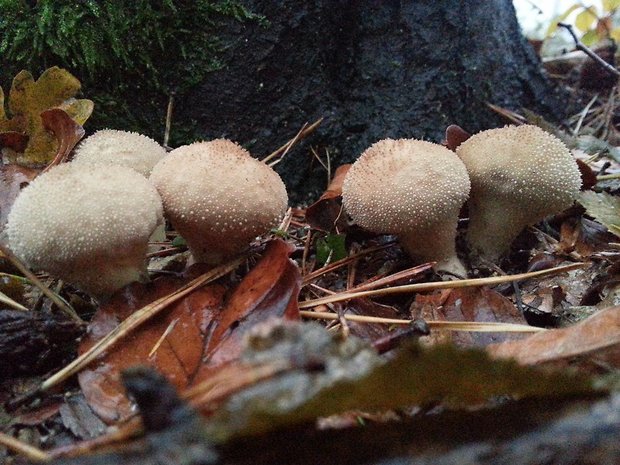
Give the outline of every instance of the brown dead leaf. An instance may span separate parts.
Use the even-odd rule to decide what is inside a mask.
[[[158,369],[178,390],[203,379],[210,370],[238,357],[241,350],[240,340],[247,331],[257,323],[272,317],[299,319],[297,303],[301,279],[297,266],[288,258],[294,248],[280,239],[269,243],[261,260],[244,278],[231,295],[225,300],[226,289],[220,285],[211,285],[197,289],[156,317],[148,321],[130,333],[107,353],[79,374],[80,386],[91,408],[106,422],[114,422],[131,415],[132,409],[121,384],[120,373],[126,368],[136,365],[147,365]],[[168,295],[185,284],[181,279],[161,278],[149,284],[135,283],[116,295],[98,310],[90,324],[88,334],[79,347],[80,354],[84,353],[136,310],[161,297]]]
[[[346,175],[352,164],[346,164],[337,168],[336,172],[327,189],[318,200],[307,208],[306,213],[306,220],[311,228],[327,232],[333,232],[336,228],[341,231],[346,228],[346,217],[342,211],[342,203],[341,199],[343,182]]]
[[[19,132],[10,131],[0,133],[0,150],[4,149],[8,149],[13,152],[17,152],[21,153],[24,152],[28,144],[28,136]]]
[[[468,132],[461,128],[460,126],[454,124],[447,127],[445,134],[445,140],[441,143],[449,149],[455,152],[457,148],[471,136]]]
[[[65,110],[58,108],[46,110],[41,113],[41,118],[44,128],[54,134],[59,143],[55,157],[46,168],[46,170],[66,160],[77,143],[83,138],[85,131],[83,127],[70,116]]]
[[[589,190],[597,184],[597,177],[591,167],[583,161],[579,159],[576,159],[577,165],[580,172],[582,182],[581,191]]]
[[[345,308],[345,314],[349,314],[370,316],[395,319],[402,318],[402,316],[394,307],[380,304],[369,299],[363,298],[349,300]],[[346,321],[351,334],[361,338],[367,341],[372,342],[383,337],[388,336],[391,332],[390,326],[383,324],[363,323],[352,321]]]
[[[205,353],[205,362],[195,377],[193,385],[207,378],[213,369],[238,358],[242,348],[241,341],[247,332],[258,323],[273,317],[295,320],[299,320],[298,296],[301,284],[301,276],[297,265],[288,258],[294,249],[291,245],[281,240],[274,240],[269,243],[263,257],[242,281],[232,294],[212,325],[213,329],[210,334]]]
[[[473,287],[439,291],[426,296],[418,295],[411,309],[411,318],[422,318],[426,320],[443,321],[462,321],[481,322],[527,324],[524,318],[518,311],[510,300],[495,291],[485,287]],[[491,343],[512,339],[519,336],[513,333],[485,333],[463,332],[448,332],[436,331],[424,339],[433,343],[446,342],[452,342],[462,347],[481,346],[486,346]]]
[[[0,165],[0,229],[2,229],[6,223],[9,212],[15,200],[21,191],[21,189],[27,185],[38,175],[39,171],[17,165]]]
[[[135,365],[146,365],[154,367],[164,374],[177,389],[187,386],[201,363],[204,345],[204,336],[208,325],[222,305],[225,290],[224,286],[212,285],[198,289],[157,317],[143,324],[78,375],[80,386],[91,408],[106,422],[115,422],[130,415],[132,410],[120,378],[121,371]],[[116,295],[98,310],[89,325],[88,333],[79,346],[79,354],[84,353],[136,310],[161,297],[168,295],[183,284],[181,280],[165,277],[148,284],[135,283]],[[154,355],[148,356],[154,348]]]
[[[498,358],[514,358],[520,363],[526,365],[546,364],[563,366],[569,363],[573,366],[590,367],[594,364],[601,364],[607,368],[620,368],[620,307],[610,307],[595,314],[577,324],[567,328],[550,330],[532,335],[526,338],[516,341],[507,341],[489,346],[485,349],[492,356]]]

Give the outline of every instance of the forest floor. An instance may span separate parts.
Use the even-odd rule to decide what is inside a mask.
[[[43,274],[39,275],[61,302],[77,312],[80,322],[65,316],[7,253],[0,266],[1,289],[11,300],[31,310],[0,310],[0,440],[0,463],[48,462],[90,464],[151,463],[412,463],[416,464],[499,463],[620,463],[620,240],[617,235],[620,222],[620,85],[605,79],[602,88],[585,81],[587,62],[562,68],[566,80],[574,79],[573,93],[583,103],[580,111],[557,127],[526,111],[518,113],[495,107],[510,122],[536,124],[559,135],[580,162],[585,191],[594,192],[599,202],[583,202],[520,233],[506,259],[497,264],[468,264],[469,280],[434,273],[431,264],[413,264],[393,236],[372,234],[350,223],[343,213],[340,196],[345,168],[335,172],[324,196],[310,207],[291,208],[279,227],[240,258],[213,269],[188,264],[186,247],[173,231],[150,252],[151,283],[130,285],[102,303]],[[468,263],[464,239],[468,215],[459,219],[458,253]],[[448,131],[447,146],[456,145]]]

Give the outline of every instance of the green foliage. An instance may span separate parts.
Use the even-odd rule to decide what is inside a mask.
[[[347,255],[345,244],[346,235],[342,234],[331,234],[331,233],[326,236],[318,239],[316,245],[316,258],[319,265],[323,265],[340,260],[346,257]]]
[[[145,107],[159,114],[162,128],[168,94],[174,93],[181,94],[202,80],[207,73],[222,66],[218,56],[221,46],[216,35],[217,28],[227,17],[239,20],[262,20],[232,0],[207,1],[151,0],[84,0],[79,2],[68,0],[43,0],[26,2],[22,0],[0,0],[0,63],[3,80],[25,68],[36,73],[53,65],[58,65],[69,69],[80,78],[97,105],[94,117],[99,125],[117,126],[115,118],[125,122],[128,129],[143,129],[153,121],[144,121]],[[132,95],[140,101],[131,101]]]

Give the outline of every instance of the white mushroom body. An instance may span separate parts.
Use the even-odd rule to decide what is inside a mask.
[[[144,135],[133,132],[128,132],[119,130],[105,129],[96,132],[82,141],[76,148],[73,163],[106,166],[115,165],[133,168],[145,177],[149,176],[154,166],[165,156],[166,152],[156,141]]]
[[[374,144],[365,151],[353,165],[345,177],[342,192],[344,207],[355,222],[362,227],[374,232],[396,234],[404,249],[416,260],[438,262],[434,268],[465,276],[466,271],[456,254],[455,243],[459,211],[468,197],[470,184],[465,167],[455,153],[440,145],[424,141],[409,139],[392,140],[386,139]]]
[[[222,138],[207,142],[200,142],[178,148],[172,151],[154,168],[150,178],[162,197],[165,212],[174,227],[186,241],[194,259],[198,262],[217,264],[237,254],[247,247],[253,239],[278,225],[287,209],[288,199],[285,187],[278,174],[265,164],[251,157],[250,153],[235,143]]]
[[[467,236],[472,252],[477,256],[493,262],[509,251],[511,243],[524,228],[540,221],[547,216],[561,211],[571,206],[581,187],[581,176],[575,160],[568,149],[559,139],[536,126],[524,125],[487,130],[474,135],[457,148],[457,153],[467,167],[472,185],[469,206],[470,219]]]
[[[146,178],[130,168],[115,166],[99,167],[66,163],[55,167],[38,177],[19,194],[8,217],[7,231],[10,249],[31,267],[45,271],[75,285],[95,297],[104,297],[133,281],[143,280],[146,276],[146,252],[149,237],[158,225],[163,224],[163,212],[161,200],[156,190]]]

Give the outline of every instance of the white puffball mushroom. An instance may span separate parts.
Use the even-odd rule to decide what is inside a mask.
[[[475,134],[457,148],[457,153],[468,169],[472,185],[469,206],[470,219],[467,237],[473,254],[490,262],[495,262],[509,251],[511,243],[524,228],[540,221],[549,215],[557,213],[571,206],[581,187],[581,177],[577,164],[567,147],[556,137],[536,126],[522,125],[488,130]]]
[[[186,241],[194,259],[198,262],[216,265],[246,249],[251,241],[279,224],[287,209],[288,199],[286,189],[279,175],[267,165],[251,157],[250,153],[234,142],[224,139],[219,139],[206,142],[199,142],[177,148],[168,154],[153,170],[150,179],[161,195],[166,215],[174,227]]]
[[[139,133],[108,129],[104,129],[96,132],[82,141],[76,149],[72,163],[78,164],[101,165],[115,165],[133,168],[145,177],[149,176],[154,166],[165,156],[166,152],[164,148],[152,139]]]
[[[342,191],[344,208],[358,225],[373,232],[396,234],[403,248],[415,259],[422,261],[437,261],[435,268],[462,276],[466,276],[466,270],[456,255],[455,244],[459,211],[468,197],[470,184],[465,167],[453,151],[437,144],[413,139],[387,139],[377,142],[367,149],[351,167],[344,180]]]
[[[74,285],[97,298],[103,298],[131,282],[143,280],[147,277],[146,271],[146,252],[149,237],[159,224],[163,224],[163,208],[157,191],[147,179],[132,169],[118,166],[92,166],[67,163],[55,167],[38,177],[19,194],[8,216],[7,230],[9,245],[13,252],[32,268],[43,270]]]

